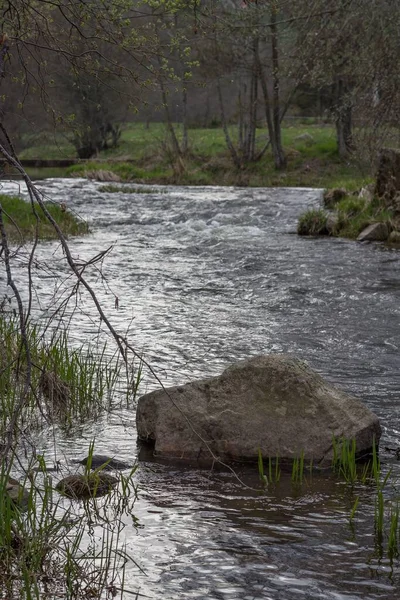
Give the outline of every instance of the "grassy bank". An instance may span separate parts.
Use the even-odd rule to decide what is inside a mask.
[[[298,235],[314,236],[323,235],[353,239],[357,239],[368,226],[375,224],[382,224],[377,237],[371,237],[371,240],[384,241],[397,245],[400,243],[400,218],[397,210],[382,199],[375,196],[369,198],[363,197],[362,192],[361,195],[344,194],[332,207],[326,193],[324,201],[324,208],[308,210],[300,216],[298,224]]]
[[[35,204],[35,214],[31,204],[19,197],[13,197],[0,194],[0,203],[2,208],[6,231],[9,238],[13,241],[27,240],[34,239],[37,232],[39,239],[55,239],[57,235],[53,227],[46,217],[39,205]],[[66,237],[87,233],[89,228],[86,223],[60,205],[55,203],[47,202],[46,208],[57,223]]]
[[[127,124],[124,128],[118,148],[101,152],[95,161],[62,169],[51,169],[50,174],[60,176],[84,176],[87,171],[103,170],[115,172],[122,181],[146,183],[202,185],[296,186],[303,187],[345,187],[351,190],[358,188],[370,180],[371,173],[361,173],[357,165],[341,161],[337,155],[334,126],[308,123],[300,124],[288,122],[283,128],[282,135],[289,166],[279,173],[274,169],[271,151],[267,150],[262,159],[239,171],[234,167],[226,148],[224,134],[221,128],[193,128],[189,130],[189,152],[182,161],[175,161],[169,153],[165,127],[162,123],[153,123],[147,128],[145,124]],[[73,146],[62,137],[46,135],[40,138],[20,153],[21,159],[37,159],[72,158],[76,155]],[[257,139],[257,147],[260,151],[267,142],[266,129],[259,129]],[[230,132],[233,140],[237,139],[237,128],[232,126]],[[29,172],[37,177],[41,172],[34,169]]]

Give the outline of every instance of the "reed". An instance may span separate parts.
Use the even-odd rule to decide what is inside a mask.
[[[384,498],[382,488],[378,488],[375,500],[375,516],[374,520],[375,532],[378,539],[381,544],[383,538],[384,524]]]
[[[399,502],[397,501],[394,506],[391,506],[390,515],[390,522],[388,538],[388,555],[390,559],[396,558],[399,556],[398,543],[399,517]]]
[[[334,436],[332,442],[333,452],[332,469],[340,476],[344,478],[348,484],[354,484],[358,479],[358,473],[356,459],[356,444],[355,440],[348,440],[344,438],[337,440]]]
[[[258,454],[258,466],[259,478],[263,485],[268,485],[277,484],[280,480],[281,472],[278,455],[274,460],[270,456],[268,459],[268,477],[264,472],[264,467],[262,453],[259,447]]]
[[[258,469],[259,477],[261,482],[265,487],[268,483],[268,479],[264,472],[264,468],[263,459],[260,447],[258,450]]]
[[[300,457],[294,458],[292,466],[292,472],[291,479],[293,484],[300,485],[303,483],[304,477],[304,451],[301,451]]]

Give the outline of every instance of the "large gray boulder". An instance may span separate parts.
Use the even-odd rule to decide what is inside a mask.
[[[263,456],[292,460],[304,452],[305,458],[316,463],[331,463],[333,438],[355,439],[358,454],[367,453],[380,438],[381,430],[378,418],[358,400],[327,383],[304,362],[286,354],[272,354],[252,358],[229,367],[219,376],[149,393],[139,399],[137,411],[137,428],[139,440],[155,443],[155,455],[166,458],[208,461],[212,460],[207,444],[215,455],[224,461],[247,461],[257,459],[259,447]]]

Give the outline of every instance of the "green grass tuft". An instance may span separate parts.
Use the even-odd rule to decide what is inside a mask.
[[[326,225],[327,221],[327,213],[323,210],[310,209],[300,217],[297,231],[299,235],[307,236],[311,236],[324,235],[328,233]]]

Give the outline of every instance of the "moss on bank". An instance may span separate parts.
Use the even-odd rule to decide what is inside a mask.
[[[40,207],[36,202],[34,206],[37,217],[35,215],[31,204],[22,198],[0,194],[0,202],[3,212],[3,217],[7,234],[12,241],[29,240],[35,238],[37,227],[39,239],[56,239],[57,235],[53,227],[49,222]],[[83,234],[88,232],[88,227],[86,223],[70,212],[62,205],[55,203],[47,202],[46,207],[50,214],[58,224],[66,237]]]

